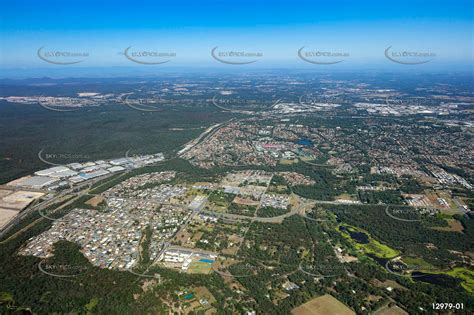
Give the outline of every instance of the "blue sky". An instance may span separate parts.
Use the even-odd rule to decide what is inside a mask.
[[[67,0],[57,1],[39,0],[33,1],[16,0],[0,2],[1,26],[0,56],[2,68],[53,68],[58,66],[42,61],[37,55],[38,49],[80,52],[87,52],[88,56],[80,63],[69,67],[78,67],[149,66],[135,64],[125,58],[123,52],[130,45],[133,49],[176,53],[176,57],[166,64],[152,67],[197,67],[201,66],[229,67],[211,58],[210,50],[216,46],[223,50],[261,52],[264,56],[249,67],[318,67],[298,59],[297,51],[302,47],[315,51],[346,52],[351,56],[334,67],[373,66],[402,67],[385,59],[384,50],[389,46],[402,50],[432,52],[437,55],[426,67],[441,65],[451,65],[472,66],[474,21],[472,1],[422,1],[416,0],[380,1],[327,1],[263,1],[259,0],[195,1],[174,0],[162,1],[111,1]]]

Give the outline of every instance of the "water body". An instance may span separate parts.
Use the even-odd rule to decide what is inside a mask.
[[[341,231],[344,231],[348,233],[352,239],[358,243],[363,244],[368,244],[369,242],[369,238],[367,234],[366,233],[348,230],[346,227],[342,226],[340,228]]]
[[[381,266],[384,268],[385,268],[386,264],[390,259],[382,258],[378,257],[373,254],[367,254],[367,256],[371,258]]]
[[[311,140],[305,138],[301,138],[297,143],[297,144],[305,146],[312,146],[312,144],[313,144]]]
[[[460,284],[461,280],[457,278],[455,278],[445,274],[435,274],[419,272],[413,272],[412,275],[412,279],[415,281],[419,281],[433,284],[443,286],[443,287],[456,288]]]
[[[194,294],[192,293],[190,293],[184,296],[185,301],[186,300],[189,300],[193,298],[194,296]]]
[[[411,274],[413,280],[416,281],[428,283],[451,288],[457,288],[462,281],[463,280],[443,274],[434,274],[421,272],[417,271],[413,271]],[[366,254],[381,266],[386,269],[386,264],[391,260],[389,259],[381,258],[376,256],[372,254]],[[398,273],[396,264],[389,263],[389,267],[393,272]],[[400,263],[398,266],[401,267],[400,272],[403,268],[404,264]],[[402,275],[401,271],[399,275]]]

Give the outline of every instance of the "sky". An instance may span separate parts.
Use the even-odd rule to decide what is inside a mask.
[[[472,1],[457,0],[441,1],[399,0],[395,1],[299,0],[288,1],[238,0],[191,1],[179,0],[106,1],[72,0],[53,1],[45,0],[16,0],[0,2],[0,67],[4,70],[52,69],[65,68],[72,69],[91,67],[106,69],[113,67],[160,68],[180,67],[253,68],[321,68],[340,69],[344,68],[365,69],[372,67],[395,69],[442,67],[472,70],[473,59],[474,5]],[[228,56],[229,51],[243,53],[252,56]],[[405,57],[402,52],[423,54],[415,57]],[[166,55],[142,56],[141,52]],[[64,57],[64,53],[77,55]],[[325,56],[317,55],[323,51]]]

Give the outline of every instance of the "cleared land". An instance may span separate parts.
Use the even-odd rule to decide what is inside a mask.
[[[452,219],[448,219],[447,222],[448,222],[448,226],[446,227],[434,227],[433,229],[440,231],[455,232],[459,232],[459,233],[463,232],[464,228],[462,224],[458,220]]]
[[[292,314],[299,315],[327,315],[329,314],[334,315],[344,315],[355,314],[355,312],[353,311],[334,297],[328,294],[315,298],[300,306],[292,310]]]
[[[0,208],[0,228],[1,228],[6,224],[15,216],[18,214],[18,211],[7,209]]]
[[[103,202],[104,198],[105,197],[99,196],[94,196],[94,197],[90,199],[85,203],[89,205],[90,205],[95,208],[96,207],[102,202]]]
[[[24,190],[16,191],[6,191],[9,193],[5,193],[5,190],[2,190],[2,196],[0,200],[0,208],[4,208],[19,211],[27,207],[30,203],[44,195],[44,193]]]
[[[381,309],[375,312],[374,315],[408,315],[408,313],[399,307],[395,305],[396,306],[388,307],[384,307]]]

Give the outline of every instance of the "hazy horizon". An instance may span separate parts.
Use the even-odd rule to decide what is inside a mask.
[[[60,7],[52,2],[18,1],[0,4],[2,18],[0,56],[3,76],[28,76],[29,71],[44,71],[45,75],[59,68],[70,68],[71,75],[83,68],[101,68],[106,76],[115,67],[136,67],[148,72],[171,68],[193,69],[200,68],[213,68],[233,71],[235,67],[245,70],[280,68],[339,70],[343,69],[405,71],[410,68],[425,71],[472,70],[473,60],[472,33],[474,22],[470,1],[430,2],[404,0],[393,3],[339,1],[337,4],[302,1],[287,3],[280,1],[269,4],[263,1],[240,1],[238,6],[221,1],[205,1],[198,4],[188,1],[161,3],[144,1],[137,5],[123,5],[119,2],[100,2],[63,3]],[[225,59],[239,62],[227,64],[217,58],[230,53],[257,54],[257,57],[234,57]],[[407,58],[405,54],[422,54],[406,63]],[[63,53],[81,55],[78,57],[60,57]]]

